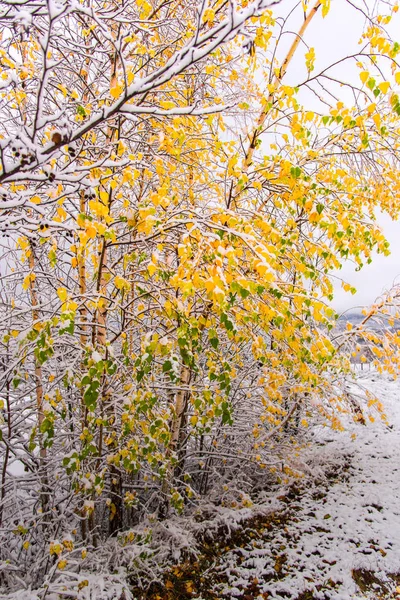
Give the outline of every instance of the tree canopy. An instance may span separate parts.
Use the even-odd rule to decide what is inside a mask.
[[[375,219],[379,210],[397,219],[399,188],[400,45],[390,37],[391,20],[397,18],[398,4],[385,2],[372,12],[354,5],[354,16],[366,24],[354,53],[319,68],[317,50],[306,42],[310,28],[330,26],[329,0],[287,8],[268,1],[111,0],[25,1],[0,0],[0,141],[1,347],[0,407],[2,413],[0,527],[4,585],[12,587],[17,564],[21,580],[35,587],[86,560],[102,541],[127,529],[151,513],[161,519],[194,506],[200,497],[233,485],[246,489],[257,481],[267,482],[292,472],[290,457],[297,449],[296,433],[314,417],[340,429],[340,413],[352,409],[339,378],[351,370],[346,345],[362,336],[387,368],[397,364],[398,335],[364,332],[364,325],[380,311],[396,319],[396,290],[370,309],[359,328],[335,332],[334,281],[343,262],[351,259],[358,268],[371,261],[374,251],[388,254],[388,244]],[[354,291],[350,282],[343,281],[344,290]]]

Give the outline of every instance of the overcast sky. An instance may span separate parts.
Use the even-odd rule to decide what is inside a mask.
[[[396,282],[400,283],[400,221],[394,222],[387,215],[378,214],[378,222],[390,244],[391,255],[387,257],[375,254],[372,264],[366,266],[357,273],[352,263],[347,262],[339,272],[333,306],[340,312],[353,307],[371,304],[379,296]],[[317,14],[306,33],[305,40],[309,46],[315,47],[316,54],[315,73],[345,56],[350,55],[360,49],[358,42],[364,27],[365,20],[361,12],[357,11],[354,6],[374,8],[376,2],[371,0],[354,0],[352,7],[346,0],[332,0],[329,15],[324,19],[321,14]],[[300,46],[294,63],[289,70],[284,82],[293,85],[306,78],[304,55],[308,48]],[[336,72],[342,80],[358,80],[359,71],[353,62],[341,63]],[[390,24],[390,33],[394,40],[400,41],[400,13],[396,13],[396,21]],[[303,18],[301,8],[292,16],[291,22],[293,32],[298,29],[299,19]],[[357,288],[357,294],[346,293],[341,287],[341,278]],[[293,5],[292,0],[283,0],[279,10],[280,14],[285,15]],[[345,88],[340,88],[340,99],[353,104],[352,98]],[[294,37],[287,35],[280,53],[285,54]],[[302,98],[309,107],[314,101],[312,97]],[[309,5],[315,4],[310,1]]]

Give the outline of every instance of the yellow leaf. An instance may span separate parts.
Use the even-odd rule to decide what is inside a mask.
[[[73,312],[75,312],[78,306],[78,304],[77,303],[73,301],[70,301],[66,303],[66,311]]]
[[[57,208],[57,213],[62,220],[65,220],[67,218],[67,214],[64,208],[60,206],[60,207]]]
[[[27,290],[32,282],[35,280],[36,276],[34,273],[29,273],[24,279],[22,286],[24,290]]]
[[[328,13],[330,9],[330,0],[321,0],[322,8],[322,17],[324,18]]]
[[[68,92],[67,93],[67,88],[63,85],[62,84],[58,84],[58,86],[57,86],[59,90],[63,93],[64,97],[66,97]]]
[[[377,128],[380,128],[381,126],[381,118],[378,112],[373,116],[373,120]]]
[[[390,87],[390,83],[387,81],[386,81],[379,84],[378,87],[383,94],[386,94],[388,91]]]
[[[50,555],[59,555],[62,551],[62,547],[60,543],[55,542],[51,542],[50,544],[49,551]]]
[[[151,13],[153,9],[151,4],[145,0],[137,0],[137,4],[140,8],[141,9],[140,14],[140,18],[143,19],[147,19]]]
[[[57,289],[57,294],[59,298],[62,302],[66,302],[65,301],[67,297],[67,290],[63,287],[61,287]]]
[[[99,217],[103,217],[107,216],[108,212],[108,206],[105,205],[101,202],[93,200],[89,200],[89,207],[92,212],[97,216]],[[107,195],[107,200],[108,198],[108,193]]]
[[[206,22],[210,24],[212,24],[215,18],[215,11],[211,8],[204,11],[203,16],[204,22]]]
[[[96,236],[97,231],[96,227],[92,224],[88,224],[86,228],[86,232],[89,238],[95,238]]]
[[[192,593],[193,591],[193,583],[194,582],[189,581],[185,582],[185,588],[187,593]]]
[[[129,282],[125,279],[124,278],[117,275],[114,280],[114,284],[116,288],[120,290],[124,290],[129,291],[131,288],[131,286]]]
[[[80,590],[89,585],[89,581],[86,579],[79,582],[78,586],[78,590]],[[85,552],[86,554],[86,551],[82,551],[82,558],[84,558],[83,553]]]
[[[34,204],[40,204],[41,202],[41,198],[37,195],[34,196],[30,198],[30,202]]]
[[[29,247],[29,242],[27,238],[23,237],[19,237],[21,238],[18,238],[17,242],[21,249],[24,250]]]
[[[360,80],[361,78],[362,83],[366,83],[366,82],[369,78],[369,72],[365,71],[363,71],[359,74]]]
[[[116,99],[120,96],[123,90],[123,86],[121,84],[117,84],[117,85],[111,88],[110,91],[111,96]]]
[[[147,269],[149,273],[151,276],[156,272],[157,268],[157,266],[152,263],[148,263],[150,264],[147,267]]]
[[[396,83],[400,85],[400,71],[395,74],[395,79]]]

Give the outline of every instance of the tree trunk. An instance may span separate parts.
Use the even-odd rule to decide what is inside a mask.
[[[169,513],[171,504],[169,496],[172,488],[174,487],[176,476],[182,472],[183,468],[179,461],[175,467],[172,463],[173,458],[175,454],[180,455],[180,460],[183,461],[183,443],[185,435],[185,427],[187,423],[188,395],[188,387],[191,377],[191,370],[186,366],[182,364],[179,386],[179,391],[175,394],[174,401],[174,410],[170,428],[171,432],[170,444],[167,450],[166,458],[169,462],[166,475],[162,487],[162,499],[159,509],[159,516],[163,518],[167,517]]]
[[[47,468],[47,451],[43,442],[42,428],[45,417],[43,409],[43,384],[42,369],[38,359],[34,355],[34,372],[37,418],[37,434],[39,446],[39,469],[40,491],[40,501],[43,516],[48,513],[49,505],[49,486]],[[39,322],[39,313],[38,309],[39,303],[35,277],[30,277],[29,288],[32,311],[32,316],[33,326]],[[35,264],[34,247],[30,244],[29,264],[31,275],[34,274]]]

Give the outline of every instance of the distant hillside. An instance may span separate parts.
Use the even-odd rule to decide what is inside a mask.
[[[377,331],[385,329],[385,330],[389,329],[393,331],[400,330],[400,319],[395,319],[394,321],[390,321],[391,317],[390,315],[380,315],[379,317],[375,317],[371,318],[368,322],[368,328],[372,329]],[[347,323],[351,323],[355,327],[361,324],[365,317],[360,311],[355,311],[351,312],[348,312],[338,318],[337,327],[340,329],[345,328]]]

